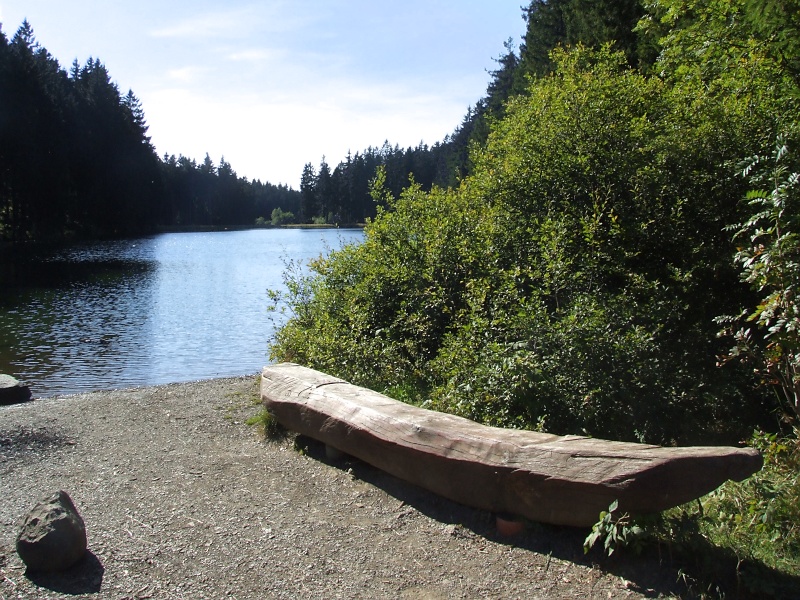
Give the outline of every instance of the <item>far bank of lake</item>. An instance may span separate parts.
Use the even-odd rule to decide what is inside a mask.
[[[81,244],[37,253],[15,262],[0,291],[0,370],[28,384],[37,397],[105,389],[137,386],[256,373],[268,360],[268,344],[279,316],[269,312],[268,289],[283,289],[282,273],[288,260],[305,262],[345,243],[360,242],[364,235],[361,229],[269,229],[239,231],[171,233],[136,239]]]

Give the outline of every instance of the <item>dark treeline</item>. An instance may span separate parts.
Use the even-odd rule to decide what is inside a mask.
[[[379,166],[385,171],[385,188],[396,197],[412,178],[424,190],[452,187],[472,171],[469,147],[485,143],[492,123],[504,118],[506,102],[513,96],[525,93],[530,76],[541,76],[553,70],[548,53],[556,46],[579,43],[596,46],[613,39],[633,65],[645,66],[655,62],[654,44],[633,28],[644,12],[638,0],[591,2],[584,0],[534,0],[522,10],[527,27],[518,51],[509,39],[488,84],[486,95],[468,110],[455,131],[440,142],[402,149],[388,143],[351,154],[334,168],[323,158],[318,167],[306,163],[302,174],[300,191],[239,177],[223,156],[216,166],[208,155],[201,163],[182,155],[158,157],[148,135],[143,108],[132,90],[123,95],[100,60],[91,58],[82,66],[75,60],[68,72],[36,40],[31,26],[26,20],[10,41],[0,30],[0,161],[0,240],[61,239],[75,237],[115,237],[140,234],[167,228],[230,227],[291,222],[356,223],[376,216],[376,205],[369,192]]]
[[[452,144],[447,137],[443,143],[438,143],[431,147],[421,143],[415,148],[402,149],[396,145],[392,147],[387,140],[380,148],[369,147],[365,151],[350,155],[332,170],[324,156],[318,168],[309,163],[303,169],[300,188],[302,199],[301,219],[310,222],[361,222],[376,215],[376,205],[370,194],[371,184],[379,167],[384,167],[386,175],[386,187],[397,195],[409,184],[409,175],[413,173],[415,180],[429,190],[433,184],[447,187],[454,181],[446,175],[457,166],[452,155]]]
[[[303,200],[302,220],[332,222],[342,220],[352,222],[375,216],[375,205],[368,190],[379,166],[384,167],[386,176],[385,188],[397,198],[411,179],[427,192],[433,187],[450,188],[472,171],[469,148],[475,144],[481,146],[487,141],[491,123],[503,118],[507,101],[513,96],[526,93],[530,76],[544,76],[554,69],[549,53],[556,47],[583,44],[594,48],[610,41],[626,55],[631,65],[645,68],[653,64],[657,56],[653,32],[639,33],[634,28],[644,14],[640,0],[533,0],[522,11],[527,27],[518,52],[510,38],[505,44],[505,52],[496,59],[497,69],[490,72],[491,78],[484,97],[471,107],[453,133],[431,146],[421,143],[416,147],[403,149],[386,141],[380,148],[371,147],[348,157],[332,169],[323,158],[317,169],[309,162],[304,168],[301,185]]]
[[[31,25],[25,20],[11,40],[0,30],[0,240],[20,241],[129,236],[175,227],[232,227],[253,224],[258,217],[269,217],[276,208],[289,212],[300,210],[300,193],[287,187],[240,178],[223,158],[216,167],[208,156],[201,165],[184,156],[159,158],[148,136],[143,107],[132,91],[122,94],[99,59],[91,58],[82,66],[76,59],[68,71],[36,40]]]
[[[300,192],[283,185],[275,185],[257,180],[251,181],[237,175],[230,164],[222,157],[216,168],[208,154],[200,165],[185,156],[164,155],[162,163],[164,187],[162,194],[166,210],[170,211],[165,220],[169,227],[226,227],[249,226],[257,222],[261,224],[273,222],[275,213],[296,213],[300,208]]]

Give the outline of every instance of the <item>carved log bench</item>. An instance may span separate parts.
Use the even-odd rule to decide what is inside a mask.
[[[489,427],[461,417],[415,407],[317,371],[289,363],[264,367],[260,392],[266,408],[285,428],[318,440],[335,449],[358,458],[397,477],[465,505],[492,511],[516,514],[535,521],[572,526],[591,526],[613,501],[618,499],[620,511],[638,514],[658,512],[692,500],[712,491],[729,479],[740,481],[761,469],[763,459],[755,449],[726,447],[689,447],[675,448]]]

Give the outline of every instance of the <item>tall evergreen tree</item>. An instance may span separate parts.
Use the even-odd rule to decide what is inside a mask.
[[[315,186],[315,191],[317,203],[317,213],[315,216],[320,217],[325,223],[332,217],[337,208],[336,203],[335,192],[330,168],[324,156],[323,156],[320,164]]]
[[[319,214],[319,207],[316,190],[316,185],[317,175],[311,163],[307,163],[304,167],[301,178],[300,187],[300,191],[302,199],[300,215],[301,222],[309,223],[314,216]]]
[[[0,87],[7,90],[3,109],[4,117],[0,134],[3,157],[3,182],[0,188],[4,190],[8,230],[7,235],[13,239],[23,239],[33,236],[50,236],[58,229],[67,211],[67,194],[68,172],[65,162],[65,107],[63,102],[65,78],[56,60],[37,42],[31,25],[26,19],[13,37],[5,52],[6,66],[3,73],[5,80]]]

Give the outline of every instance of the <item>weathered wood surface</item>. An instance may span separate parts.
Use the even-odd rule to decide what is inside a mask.
[[[614,500],[619,500],[620,510],[636,514],[656,512],[693,500],[711,491],[729,479],[740,481],[762,468],[762,458],[756,450],[727,447],[693,447],[673,448],[487,427],[457,416],[420,409],[314,370],[288,363],[263,368],[261,391],[263,403],[282,425],[293,431],[307,435],[396,476],[455,501],[477,508],[520,515],[535,521],[572,526],[590,526]]]

